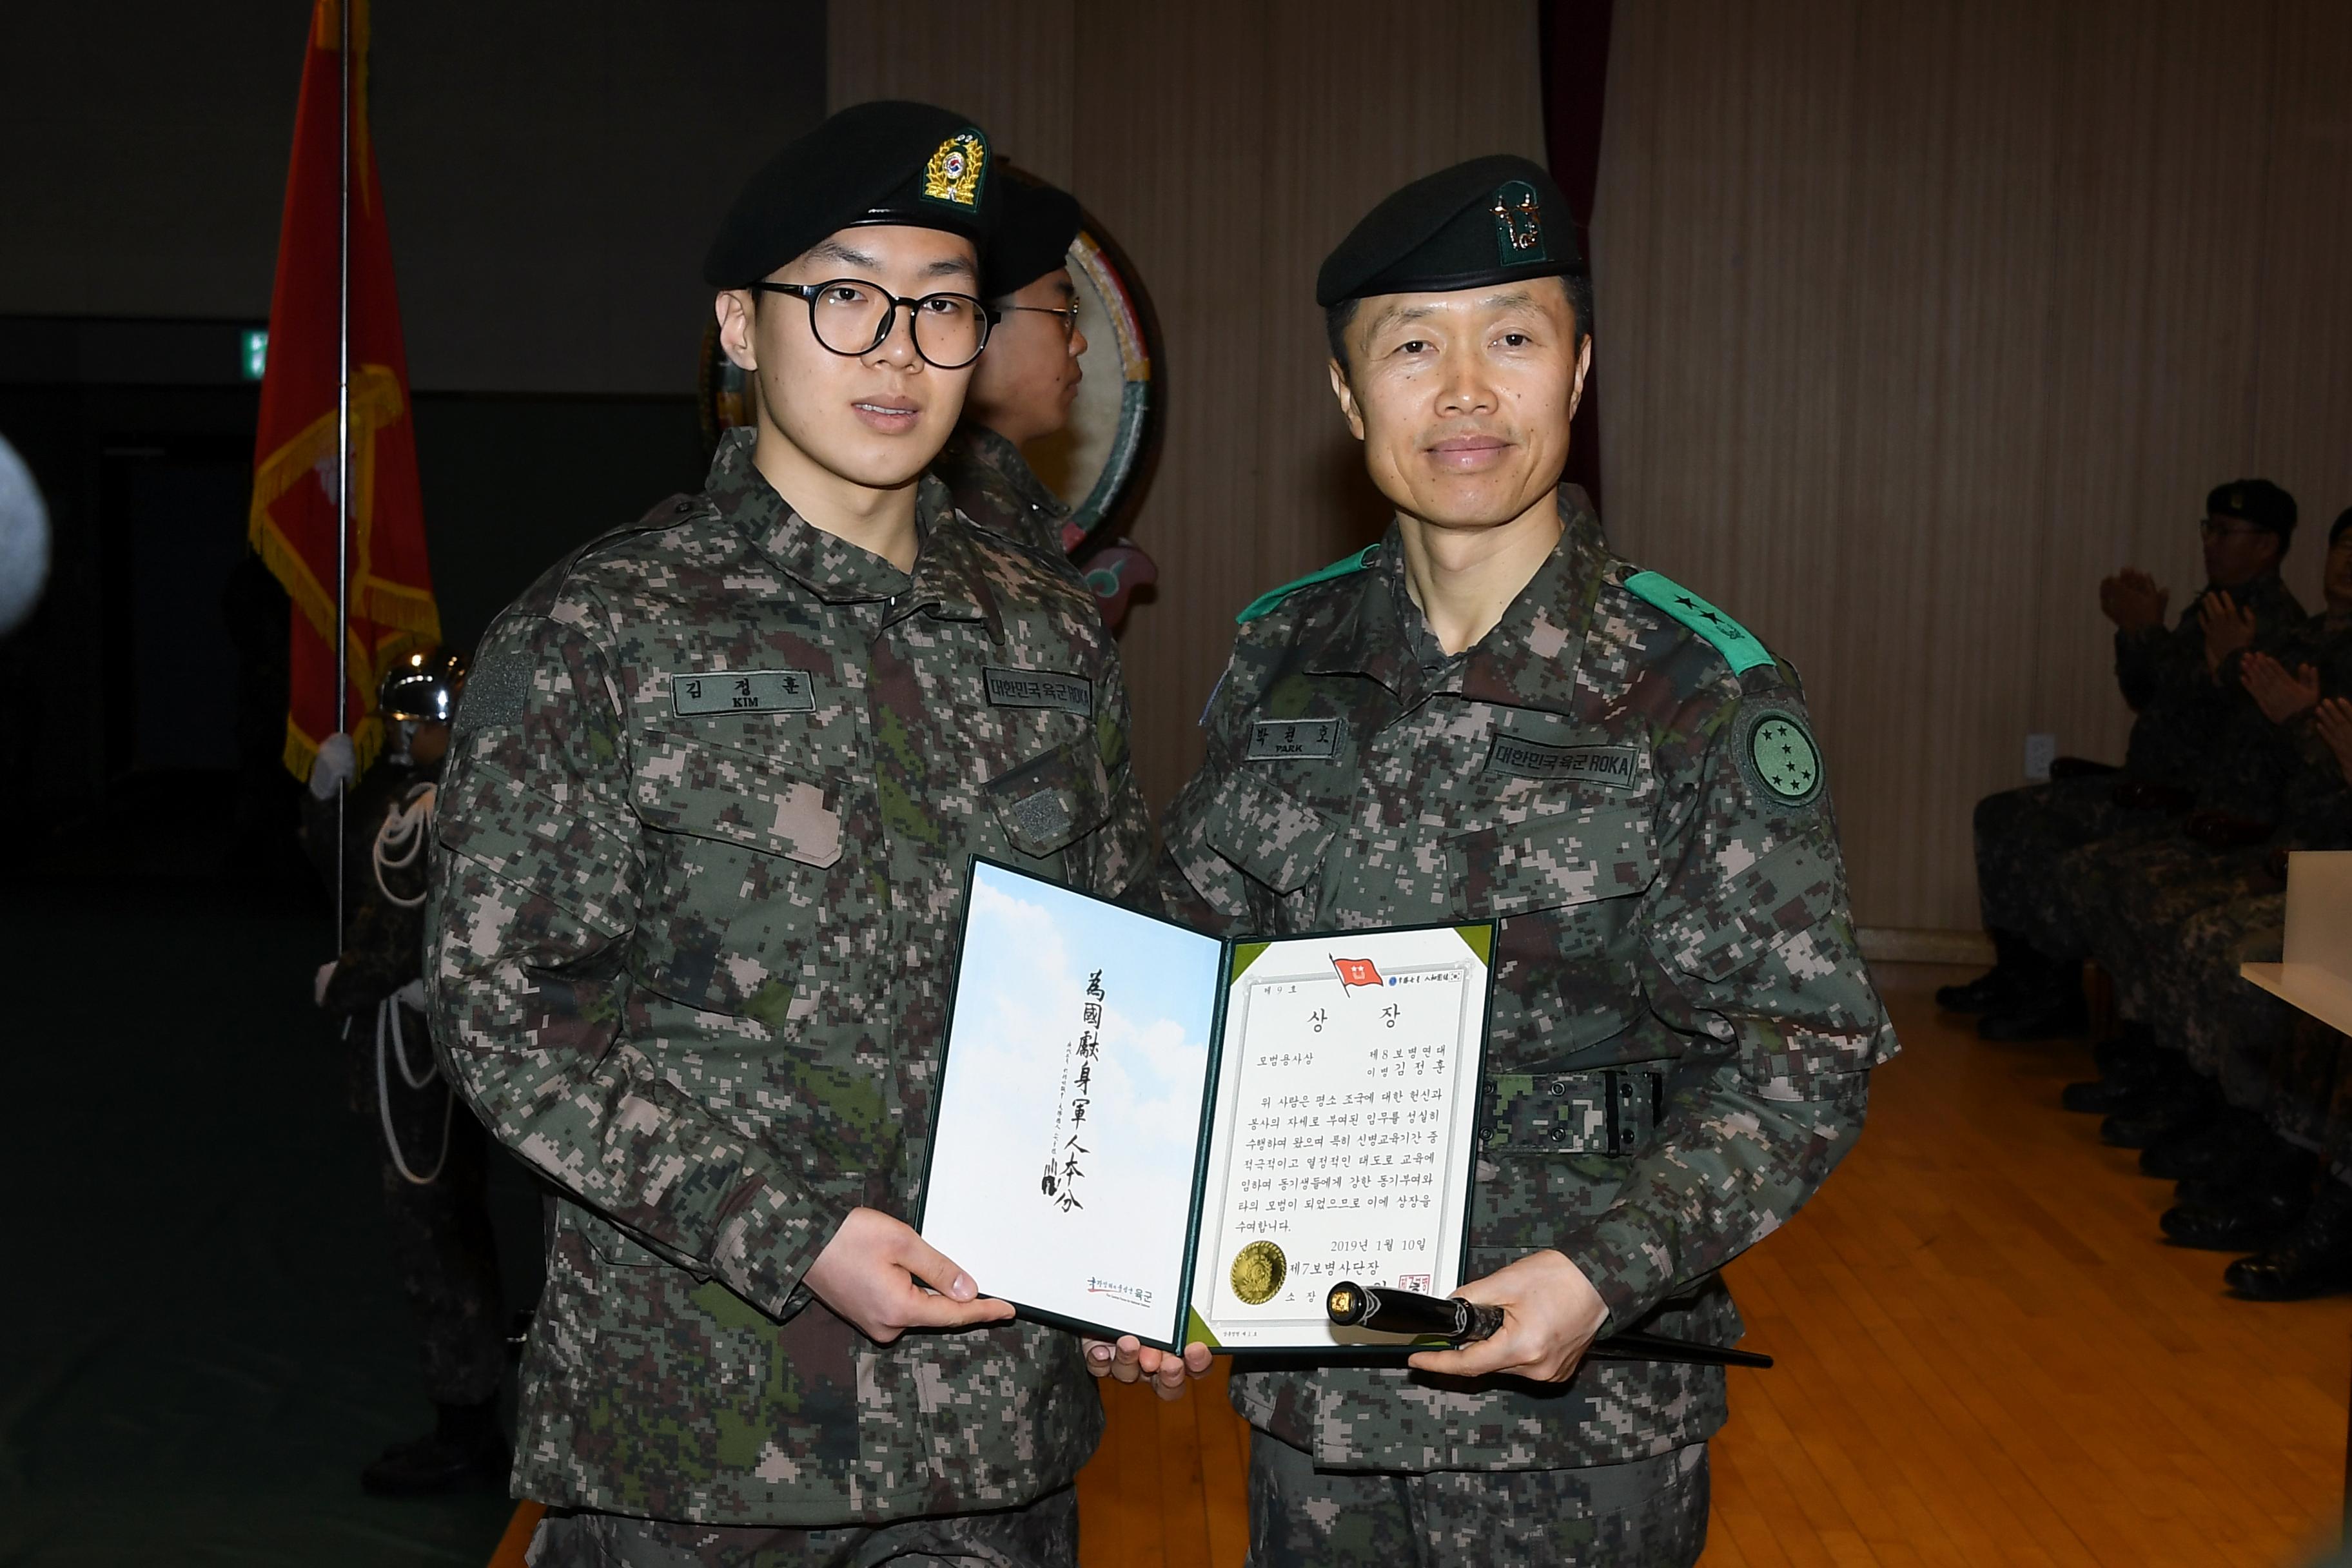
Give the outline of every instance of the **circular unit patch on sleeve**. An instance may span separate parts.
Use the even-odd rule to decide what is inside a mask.
[[[1809,805],[1820,796],[1825,784],[1825,772],[1819,749],[1802,717],[1784,710],[1762,709],[1744,717],[1738,761],[1749,782],[1778,804],[1795,808]]]

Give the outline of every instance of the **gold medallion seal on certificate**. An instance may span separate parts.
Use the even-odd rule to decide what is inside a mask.
[[[1284,1283],[1287,1270],[1286,1260],[1280,1247],[1271,1241],[1260,1240],[1244,1247],[1235,1257],[1229,1274],[1234,1295],[1244,1303],[1258,1306],[1273,1299]]]

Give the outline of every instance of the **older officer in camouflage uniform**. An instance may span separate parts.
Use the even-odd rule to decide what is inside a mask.
[[[886,102],[846,110],[780,155],[749,184],[707,258],[724,350],[759,381],[759,424],[722,442],[705,488],[593,542],[545,574],[488,633],[455,737],[436,866],[431,974],[442,1053],[493,1133],[562,1189],[544,1298],[527,1352],[516,1486],[555,1508],[535,1547],[537,1563],[861,1563],[899,1557],[1060,1565],[1075,1561],[1074,1475],[1097,1441],[1102,1414],[1074,1336],[1022,1323],[907,1225],[923,1164],[968,856],[982,853],[1114,897],[1149,870],[1149,824],[1129,772],[1127,702],[1113,644],[1069,573],[961,519],[926,469],[954,421],[986,332],[975,255],[992,170],[983,135],[945,110]]]
[[[1976,807],[1974,831],[1982,921],[1996,947],[1997,967],[1975,982],[1939,990],[1937,1002],[1953,1010],[1983,1013],[1979,1033],[1990,1039],[2034,1039],[2077,1031],[2084,1026],[2079,949],[2073,945],[2059,902],[2059,859],[2069,850],[2153,826],[2198,805],[2242,810],[2242,757],[2214,739],[2242,718],[2239,694],[2207,660],[2208,646],[2225,618],[2245,642],[2302,619],[2302,611],[2277,574],[2296,521],[2293,498],[2265,480],[2246,479],[2216,487],[2200,526],[2209,584],[2168,632],[2162,620],[2169,595],[2143,572],[2128,568],[2101,584],[2101,609],[2114,624],[2117,684],[2137,715],[2121,773],[2085,763],[2053,782],[1987,796]]]
[[[1685,589],[1610,554],[1597,521],[1559,489],[1570,416],[1590,362],[1589,299],[1562,196],[1539,165],[1507,155],[1476,160],[1410,184],[1376,207],[1324,263],[1317,291],[1330,323],[1334,393],[1397,517],[1380,543],[1252,605],[1206,718],[1207,762],[1169,814],[1160,886],[1172,913],[1207,928],[1265,934],[1493,917],[1502,920],[1468,1283],[1460,1294],[1507,1309],[1496,1338],[1396,1366],[1237,1365],[1234,1399],[1251,1422],[1254,1563],[1690,1563],[1704,1546],[1708,1489],[1705,1443],[1727,1415],[1719,1368],[1580,1361],[1596,1334],[1636,1325],[1728,1343],[1741,1324],[1715,1270],[1786,1221],[1853,1144],[1864,1120],[1868,1072],[1895,1044],[1855,946],[1822,762],[1793,675],[1735,622]]]

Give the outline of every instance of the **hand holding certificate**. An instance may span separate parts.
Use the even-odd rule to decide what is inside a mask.
[[[1323,1297],[1342,1278],[1442,1296],[1461,1285],[1491,971],[1491,922],[1223,942],[988,862],[974,863],[919,1226],[923,1239],[1027,1315],[1171,1351],[1196,1340],[1216,1348],[1301,1351],[1406,1344],[1409,1338],[1332,1324]]]

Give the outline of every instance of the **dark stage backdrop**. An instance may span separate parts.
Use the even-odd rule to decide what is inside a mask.
[[[824,7],[816,0],[581,0],[559,6],[401,0],[373,5],[371,107],[415,389],[646,395],[690,394],[708,294],[698,282],[698,260],[725,204],[757,162],[824,115]],[[310,0],[243,0],[230,5],[124,0],[103,5],[10,5],[0,35],[0,315],[266,318]]]

